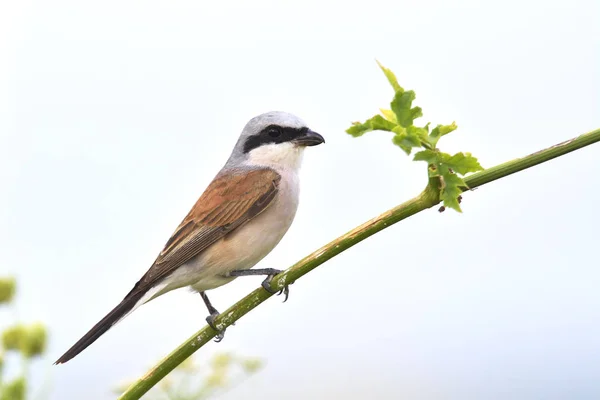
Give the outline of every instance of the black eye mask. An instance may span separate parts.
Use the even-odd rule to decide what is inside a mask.
[[[262,130],[259,134],[248,137],[244,144],[244,153],[247,153],[254,149],[267,144],[274,144],[288,142],[292,141],[306,135],[308,128],[299,128],[283,127],[276,125],[270,125]]]

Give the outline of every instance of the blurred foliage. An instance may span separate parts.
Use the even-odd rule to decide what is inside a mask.
[[[144,399],[153,400],[203,400],[225,392],[260,370],[264,365],[263,361],[257,358],[236,356],[231,353],[217,353],[206,366],[195,363],[192,357],[187,359],[144,396]],[[115,393],[120,394],[124,392],[130,384],[128,383],[115,388]]]
[[[9,303],[13,298],[15,294],[16,290],[16,282],[14,278],[0,278],[0,304]]]
[[[30,361],[43,355],[46,348],[47,338],[47,331],[44,325],[40,323],[34,323],[29,325],[18,323],[7,327],[1,332],[0,365],[0,400],[25,400],[27,397],[27,375],[28,365]],[[0,303],[6,307],[10,307],[16,291],[16,282],[14,278],[0,278]],[[15,353],[20,359],[20,373],[14,378],[4,383],[4,374],[9,368],[5,364],[6,359],[5,355],[9,353]]]
[[[26,391],[26,379],[23,377],[19,377],[5,384],[0,387],[0,400],[18,400],[25,399]]]
[[[483,170],[477,159],[470,154],[460,152],[453,155],[441,152],[436,146],[442,137],[456,130],[458,126],[454,123],[447,125],[438,125],[430,131],[430,122],[422,126],[413,125],[415,120],[423,116],[422,108],[412,106],[416,96],[415,91],[403,89],[399,84],[396,77],[392,71],[378,63],[395,93],[390,105],[390,109],[380,109],[381,114],[377,114],[363,123],[357,121],[345,131],[354,137],[358,137],[368,132],[376,130],[387,131],[394,133],[392,142],[399,147],[409,156],[414,149],[422,149],[414,155],[413,161],[427,161],[429,178],[438,178],[440,182],[440,198],[445,206],[461,212],[460,201],[461,188],[468,188],[462,176],[467,174]]]

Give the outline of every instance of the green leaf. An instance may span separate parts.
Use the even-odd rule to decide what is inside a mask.
[[[408,155],[410,155],[412,150],[412,146],[404,141],[405,137],[403,138],[399,135],[397,135],[392,138],[393,143],[398,146]]]
[[[414,129],[406,129],[401,126],[396,126],[392,131],[397,134],[392,139],[393,143],[400,147],[408,154],[409,156],[413,147],[421,147],[421,142]]]
[[[428,132],[426,128],[414,126],[413,124],[413,126],[409,126],[407,129],[408,134],[417,138],[418,138],[420,143],[428,140],[428,135],[427,137]]]
[[[404,90],[399,84],[398,85],[397,79],[394,73],[389,69],[383,66],[380,62],[376,60],[378,65],[384,73],[390,84],[394,89],[396,93],[405,91]]]
[[[391,110],[385,109],[381,109],[380,107],[380,110],[383,115],[387,120],[396,124],[397,122],[396,116],[394,112]]]
[[[407,130],[407,129],[399,125],[398,125],[394,127],[392,131],[393,132],[398,136],[402,136],[403,137],[408,135]]]
[[[457,129],[457,126],[455,122],[451,123],[453,124],[447,125],[438,125],[433,129],[429,135],[430,141],[434,146],[435,146],[441,137]]]
[[[443,192],[442,191],[441,198],[443,201],[444,207],[453,209],[458,212],[462,213],[462,209],[460,208],[460,204],[458,203],[458,199],[447,194]]]
[[[483,167],[479,164],[478,160],[469,153],[464,153],[460,152],[451,156],[446,153],[441,153],[441,162],[443,163],[457,173],[461,175],[464,175],[471,172],[475,172],[483,170]]]
[[[459,212],[462,212],[457,198],[461,195],[462,191],[461,187],[465,187],[466,185],[463,179],[448,170],[448,168],[441,165],[439,170],[442,180],[442,186],[440,196],[445,206],[453,209]]]
[[[414,156],[413,161],[424,161],[428,163],[429,164],[433,164],[438,162],[438,152],[431,150],[423,150],[419,152],[417,152]]]
[[[346,130],[346,132],[355,137],[361,136],[365,133],[375,130],[392,131],[396,124],[387,120],[381,115],[376,115],[363,123],[354,123],[351,127]]]
[[[462,192],[461,187],[465,187],[466,185],[463,179],[455,174],[451,173],[443,173],[442,171],[442,175],[444,182],[444,191],[453,196],[458,197]]]
[[[415,92],[411,90],[403,92],[397,92],[391,103],[391,108],[396,115],[397,120],[400,125],[406,128],[412,125],[415,119],[422,116],[422,111],[420,107],[412,107],[412,103],[416,97]]]

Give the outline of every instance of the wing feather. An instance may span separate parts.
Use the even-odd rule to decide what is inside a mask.
[[[189,213],[184,219],[168,241],[152,266],[131,292],[145,291],[152,287],[180,266],[226,235],[247,222],[262,212],[269,206],[276,195],[281,177],[278,173],[270,169],[258,169],[253,171],[218,177],[210,184]]]

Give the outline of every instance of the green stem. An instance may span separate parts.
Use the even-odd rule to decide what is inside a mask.
[[[272,284],[272,289],[280,289],[286,284],[292,283],[326,261],[380,231],[398,222],[439,203],[439,189],[437,180],[431,180],[424,191],[418,196],[393,208],[355,228],[312,253],[275,277]],[[587,146],[600,140],[600,129],[593,131],[522,158],[510,161],[464,178],[469,188],[473,189],[477,187]],[[124,400],[138,399],[187,358],[211,340],[217,334],[212,328],[205,326],[182,344],[137,381],[131,385],[119,399]],[[216,321],[217,328],[222,329],[229,326],[273,295],[261,288],[250,293],[219,316]]]
[[[485,170],[467,177],[465,181],[470,188],[474,188],[523,170],[550,160],[600,141],[600,129],[587,133],[555,145],[546,149],[536,152],[525,157],[510,161]]]

